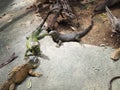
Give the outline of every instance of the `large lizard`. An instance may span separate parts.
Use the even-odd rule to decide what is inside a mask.
[[[39,61],[37,57],[33,56],[35,57],[32,58],[26,63],[19,66],[14,67],[8,75],[9,75],[9,78],[0,86],[0,90],[15,90],[15,88],[16,84],[20,84],[24,79],[25,81],[25,78],[29,75],[36,76],[34,77],[39,77],[43,74],[36,73],[38,72],[33,72],[33,70],[35,67],[36,69],[39,64]]]
[[[92,28],[94,24],[93,19],[91,21],[91,25],[83,31],[81,32],[82,31],[78,32],[75,32],[66,34],[62,34],[57,31],[53,30],[55,31],[50,31],[49,33],[52,37],[53,41],[55,42],[60,46],[62,42],[71,42],[71,41],[75,42],[79,42],[81,38],[85,36]]]
[[[47,32],[43,33],[42,35],[40,34],[43,30],[42,30],[42,27],[47,19],[50,13],[51,13],[51,11],[49,12],[48,13],[47,16],[45,18],[42,23],[39,26],[36,30],[31,33],[31,35],[29,37],[27,37],[26,46],[27,47],[26,53],[25,53],[25,59],[28,58],[29,56],[32,56],[35,55],[35,56],[40,56],[41,55],[40,44],[39,42],[40,39],[44,38],[46,36],[49,34]],[[30,52],[30,53],[29,53]],[[28,54],[29,53],[29,54]]]

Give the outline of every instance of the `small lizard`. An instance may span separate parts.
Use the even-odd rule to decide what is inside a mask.
[[[52,11],[48,12],[47,16],[46,17],[36,30],[32,32],[32,34],[28,37],[27,38],[26,45],[27,49],[25,54],[25,58],[26,60],[29,56],[33,56],[33,55],[37,56],[41,56],[41,53],[39,40],[43,38],[49,34],[47,32],[42,34],[43,35],[39,34],[44,30],[42,30],[42,26],[43,26],[48,17],[51,12]],[[30,53],[30,54],[27,53],[31,52]]]
[[[114,32],[118,32],[119,34],[120,30],[120,19],[113,15],[109,8],[106,6],[105,8],[107,12],[107,15],[112,25],[112,31]]]
[[[75,42],[79,42],[81,38],[85,36],[92,28],[94,24],[93,20],[91,20],[91,25],[83,31],[81,32],[82,31],[78,32],[75,32],[66,34],[62,34],[54,30],[55,31],[50,31],[49,33],[52,37],[53,41],[56,42],[59,46],[63,43],[61,42],[71,42],[71,41]]]
[[[20,84],[24,79],[25,81],[25,78],[29,75],[33,75],[31,76],[39,77],[43,75],[36,72],[33,72],[33,69],[38,67],[39,63],[39,62],[38,58],[34,56],[33,58],[32,58],[26,63],[19,66],[14,67],[8,75],[9,75],[9,78],[0,86],[0,90],[15,90],[16,84]]]

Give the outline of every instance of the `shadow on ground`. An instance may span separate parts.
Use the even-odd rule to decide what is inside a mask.
[[[7,7],[13,2],[15,1],[13,0],[0,0],[0,13],[1,13],[6,10]]]

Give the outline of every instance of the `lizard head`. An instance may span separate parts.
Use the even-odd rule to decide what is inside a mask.
[[[31,65],[32,65],[33,68],[35,68],[39,66],[40,62],[37,56],[32,56],[34,57],[30,58],[31,59],[27,62]]]
[[[120,33],[120,23],[119,23],[115,24],[115,26],[113,28],[114,31],[118,33]]]
[[[58,36],[58,32],[54,30],[53,30],[49,32],[49,36],[50,35],[54,37]]]

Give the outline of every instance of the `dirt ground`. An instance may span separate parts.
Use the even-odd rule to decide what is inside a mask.
[[[99,14],[94,17],[94,19],[95,23],[93,28],[86,36],[81,39],[82,43],[94,45],[101,46],[110,46],[114,48],[118,48],[120,45],[120,34],[116,34],[112,32],[112,28],[110,23],[107,17],[106,13],[101,13],[103,14]],[[105,0],[100,0],[98,1],[96,0],[96,2],[84,4],[81,5],[80,3],[72,2],[71,7],[73,7],[73,10],[74,12],[79,18],[78,22],[80,23],[80,27],[75,31],[78,31],[84,28],[88,28],[86,27],[89,26],[90,22],[90,17],[93,13],[93,9],[94,9],[97,4],[98,6],[98,4],[103,2]],[[74,31],[70,29],[72,28],[67,27],[63,27],[59,26],[58,29],[60,31],[64,33],[71,32],[72,32]],[[115,16],[120,17],[120,11],[119,7],[120,9],[119,5],[117,8],[112,9],[112,12]],[[42,16],[45,16],[46,12],[43,11],[47,11],[50,9],[45,9],[43,10],[42,11]],[[50,18],[51,20],[51,16],[48,20],[48,22]]]
[[[106,13],[101,13],[103,14],[99,14],[94,17],[95,24],[93,28],[90,33],[87,34],[89,35],[87,35],[82,39],[83,43],[95,45],[100,46],[110,46],[114,48],[118,48],[120,45],[120,34],[116,34],[112,32],[112,28],[108,18],[107,17]],[[102,1],[96,3],[95,5],[95,3],[90,5],[88,5],[88,9],[86,10],[81,11],[84,13],[82,13],[83,15],[82,14],[83,21],[82,21],[85,25],[88,21],[88,19],[92,13],[93,10],[97,3],[98,4],[100,3],[104,0],[100,0]],[[111,10],[112,12],[115,16],[120,17],[120,9],[119,9],[120,7],[117,7]]]

